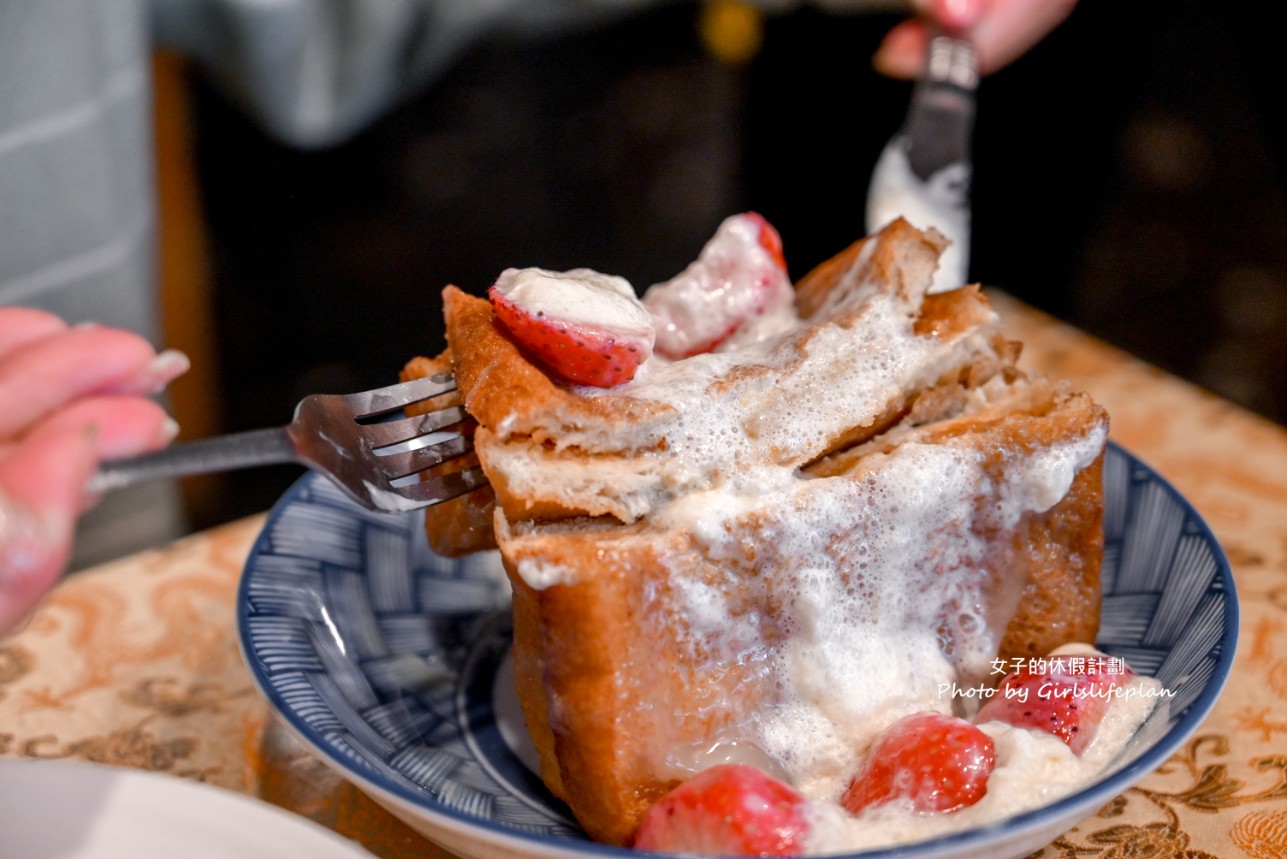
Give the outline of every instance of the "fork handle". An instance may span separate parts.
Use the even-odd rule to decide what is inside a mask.
[[[160,450],[134,457],[104,462],[90,480],[87,489],[96,494],[127,488],[144,482],[275,464],[300,462],[286,426],[237,433],[168,446]]]

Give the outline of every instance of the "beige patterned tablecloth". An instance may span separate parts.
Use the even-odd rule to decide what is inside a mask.
[[[60,587],[23,629],[0,641],[0,756],[81,759],[168,773],[256,796],[300,813],[360,842],[381,858],[447,856],[327,768],[283,730],[259,696],[238,653],[233,608],[238,573],[262,520],[257,516],[77,575]],[[993,296],[1017,338],[1026,342],[1024,365],[1078,382],[1111,411],[1113,437],[1172,481],[1210,523],[1232,561],[1242,607],[1242,631],[1233,675],[1214,711],[1188,744],[1162,768],[1036,855],[1043,857],[1287,857],[1287,432],[999,295]]]

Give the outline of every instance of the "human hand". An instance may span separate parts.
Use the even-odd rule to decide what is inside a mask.
[[[1076,5],[1076,0],[912,0],[921,15],[935,20],[947,29],[964,35],[972,41],[978,53],[981,72],[985,74],[998,70],[1022,55],[1066,19]],[[925,17],[902,22],[887,34],[873,60],[876,70],[892,77],[910,79],[918,76],[923,66],[927,41]]]
[[[67,326],[60,318],[42,311],[16,307],[0,307],[0,635],[18,623],[55,584],[70,556],[76,517],[93,502],[85,494],[85,484],[101,460],[137,454],[166,444],[177,433],[177,426],[148,395],[158,392],[188,368],[187,356],[173,350],[157,354],[145,340],[129,332],[96,325]]]

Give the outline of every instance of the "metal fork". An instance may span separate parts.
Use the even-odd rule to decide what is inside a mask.
[[[918,228],[934,227],[952,241],[940,261],[931,292],[945,291],[965,284],[968,271],[970,228],[971,142],[974,124],[979,73],[977,54],[971,42],[931,26],[925,66],[915,86],[905,123],[885,147],[874,169],[867,199],[867,229],[873,233],[900,214]]]
[[[146,481],[283,463],[300,463],[327,476],[356,501],[371,510],[395,513],[430,506],[466,493],[488,483],[478,465],[448,474],[420,474],[472,450],[471,421],[464,409],[456,405],[415,416],[397,417],[405,407],[456,390],[453,374],[440,374],[355,394],[309,396],[298,403],[293,420],[288,426],[250,431],[174,445],[150,454],[104,463],[90,481],[90,491],[107,492]]]

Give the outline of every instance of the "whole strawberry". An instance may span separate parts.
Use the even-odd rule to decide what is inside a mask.
[[[1020,727],[1044,731],[1060,738],[1078,756],[1091,744],[1111,703],[1112,690],[1135,675],[1119,660],[1112,660],[1099,653],[1057,655],[1029,662],[1027,666],[1006,676],[993,694],[975,716],[976,724],[994,720]]]
[[[754,767],[743,764],[722,764],[703,771],[666,794],[646,812],[636,833],[634,844],[635,849],[712,856],[798,856],[804,852],[809,826],[805,813],[805,799],[792,788]]]
[[[496,318],[512,337],[556,376],[568,383],[606,388],[632,381],[640,365],[651,356],[656,333],[651,319],[626,280],[583,269],[561,272],[530,268],[506,270],[488,292]]]
[[[841,799],[841,806],[854,815],[867,808],[898,800],[908,800],[917,812],[951,812],[978,802],[986,793],[988,779],[995,765],[994,741],[974,725],[961,719],[933,712],[924,712],[908,716],[891,725],[878,737],[858,775],[851,781]]]

